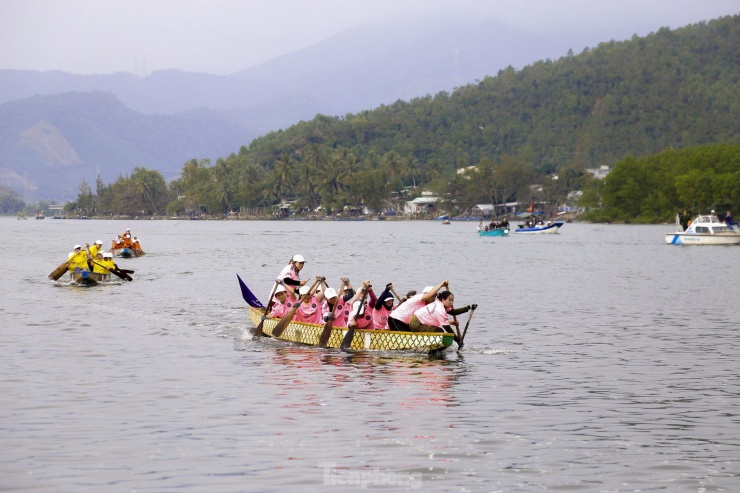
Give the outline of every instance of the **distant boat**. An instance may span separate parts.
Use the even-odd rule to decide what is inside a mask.
[[[508,236],[509,232],[509,228],[495,228],[493,229],[479,229],[478,232],[479,236],[492,236],[497,237]]]
[[[563,226],[564,222],[556,222],[552,223],[534,226],[530,227],[523,227],[520,225],[518,229],[514,230],[514,233],[523,234],[553,234],[557,233],[559,228]]]
[[[41,211],[37,213],[35,219],[40,220],[41,220],[45,219],[45,215],[44,215],[43,211]]]
[[[736,222],[730,224],[720,221],[716,215],[700,215],[693,220],[684,232],[677,220],[677,231],[674,233],[666,233],[665,238],[667,244],[682,245],[725,245],[740,244],[740,228]]]

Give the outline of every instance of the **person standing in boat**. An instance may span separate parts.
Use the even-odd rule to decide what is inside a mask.
[[[295,254],[288,263],[280,272],[277,277],[277,281],[282,281],[283,284],[287,291],[295,295],[296,290],[306,284],[308,280],[299,280],[300,271],[301,271],[305,264],[305,260],[303,256],[299,254]]]
[[[729,227],[731,227],[733,223],[732,214],[730,210],[727,210],[725,216],[724,215],[724,220],[725,224]]]
[[[417,294],[411,297],[407,300],[399,305],[396,309],[392,311],[388,319],[389,329],[399,331],[410,331],[409,324],[411,318],[415,311],[424,306],[434,301],[435,297],[440,289],[448,286],[448,281],[445,280],[436,286],[429,286],[425,287],[421,294]]]
[[[88,252],[86,249],[82,249],[81,245],[78,244],[74,246],[74,250],[69,254],[68,259],[68,270],[72,276],[75,272],[89,271],[88,260]]]
[[[454,309],[454,296],[450,291],[446,290],[439,293],[434,301],[416,310],[412,316],[409,323],[410,330],[414,332],[437,332],[444,331],[453,333],[451,326],[453,324],[459,327],[456,320],[451,324],[449,320],[450,315],[459,315],[467,312],[471,309],[477,308],[477,305],[469,305],[458,309]],[[457,340],[456,334],[454,339]]]

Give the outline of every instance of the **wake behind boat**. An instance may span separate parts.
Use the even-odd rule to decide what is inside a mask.
[[[740,244],[740,228],[737,223],[728,224],[722,221],[714,214],[708,215],[700,215],[693,220],[684,231],[677,217],[677,231],[674,233],[666,233],[665,238],[667,244],[682,245],[735,245]]]

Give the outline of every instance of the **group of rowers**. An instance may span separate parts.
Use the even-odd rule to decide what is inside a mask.
[[[459,333],[459,325],[456,316],[478,308],[475,304],[459,308],[453,308],[454,296],[448,289],[448,281],[443,281],[435,286],[426,286],[421,294],[411,291],[401,298],[395,293],[392,283],[387,284],[380,295],[376,296],[369,281],[364,281],[358,291],[354,290],[348,278],[341,278],[339,290],[327,286],[325,278],[320,277],[309,287],[306,280],[300,280],[299,275],[305,264],[303,255],[295,255],[281,271],[274,286],[268,307],[267,318],[282,318],[298,304],[293,317],[294,321],[321,324],[331,320],[334,327],[421,332],[453,332],[451,326],[455,325]],[[453,321],[448,320],[453,315]]]
[[[484,226],[482,219],[479,223],[477,229],[480,231],[491,231],[497,229],[509,229],[509,224],[508,220],[505,216],[501,222],[493,221],[489,224]]]
[[[136,252],[144,253],[142,249],[139,241],[137,237],[131,235],[131,229],[126,229],[124,233],[120,234],[112,241],[111,250],[118,250],[126,248],[132,249],[135,253],[133,254],[137,256]]]
[[[111,272],[119,272],[120,270],[113,260],[113,252],[107,252],[103,251],[103,244],[102,240],[97,240],[91,245],[87,243],[83,247],[79,244],[74,245],[73,252],[69,253],[68,258],[67,269],[73,279],[83,272],[92,272],[99,275],[99,279],[103,281],[109,281]],[[126,236],[131,237],[129,228],[122,235],[118,235],[119,239]],[[112,250],[124,247],[116,247],[116,240],[113,240]],[[138,246],[138,239],[136,242]]]

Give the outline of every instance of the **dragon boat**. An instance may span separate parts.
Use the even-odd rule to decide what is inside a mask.
[[[405,332],[385,330],[372,330],[356,329],[349,348],[353,350],[410,352],[419,353],[440,353],[453,344],[453,334],[438,332]],[[281,319],[265,319],[262,328],[262,334],[277,339],[310,346],[318,346],[323,329],[323,325],[291,321],[279,337],[273,336],[273,329]],[[265,309],[261,302],[255,297],[239,277],[243,297],[250,306],[249,311],[249,318],[257,328],[261,322]],[[327,344],[328,348],[339,348],[348,330],[346,327],[333,327]]]

